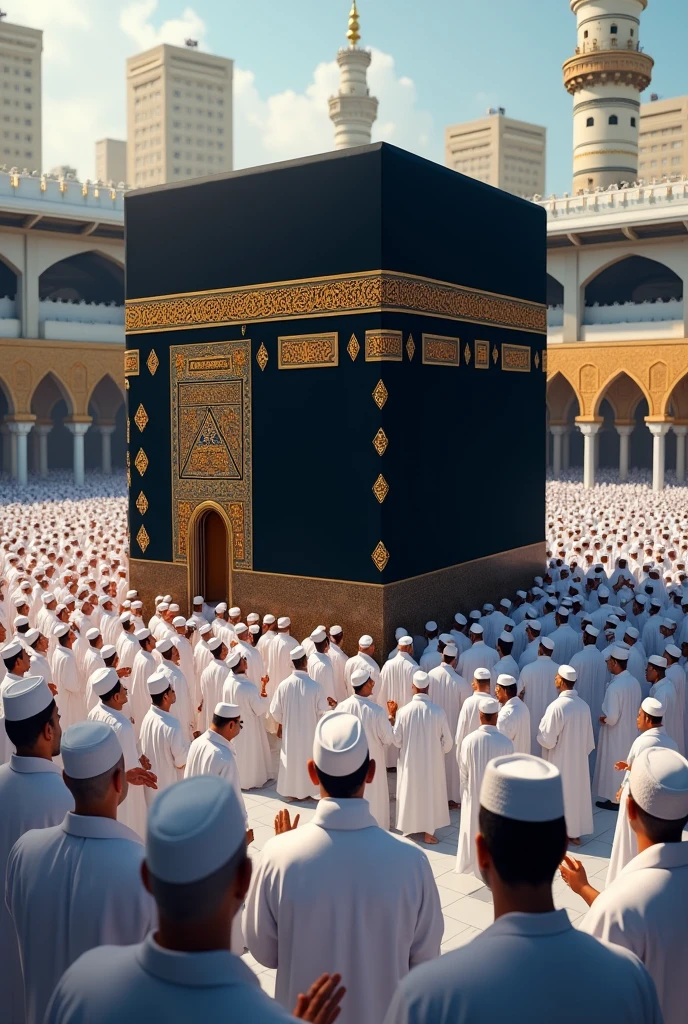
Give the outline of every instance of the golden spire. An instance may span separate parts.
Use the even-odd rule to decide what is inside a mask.
[[[356,5],[356,0],[352,0],[352,6],[349,15],[347,38],[351,47],[355,48],[360,39],[359,22],[359,17]]]

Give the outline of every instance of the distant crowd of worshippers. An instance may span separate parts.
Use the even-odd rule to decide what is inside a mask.
[[[150,1007],[175,1022],[213,1013],[238,1019],[382,1023],[493,1020],[508,1012],[539,1020],[544,1006],[563,1021],[683,1021],[688,998],[688,980],[680,959],[688,933],[688,845],[680,842],[688,816],[686,659],[688,649],[688,578],[678,558],[688,522],[668,511],[620,516],[594,506],[550,518],[548,567],[529,589],[413,634],[400,625],[393,650],[378,652],[372,635],[358,637],[356,655],[347,657],[343,627],[318,625],[302,640],[292,636],[290,618],[195,600],[188,619],[172,595],[159,595],[148,610],[128,583],[126,536],[115,525],[79,515],[78,506],[63,519],[5,521],[0,550],[0,870],[5,878],[6,905],[0,906],[0,959],[3,964],[3,1023],[150,1021]],[[483,879],[493,892],[495,923],[466,946],[440,957],[444,922],[431,860],[409,836],[432,849],[453,808],[461,808],[456,870]],[[284,801],[319,800],[314,817],[304,826],[281,810],[252,879],[247,850],[253,838],[243,795],[275,778]],[[593,833],[593,804],[618,812],[607,878],[591,878],[570,850]],[[551,899],[555,871],[591,907],[577,930]],[[259,964],[277,969],[276,1002],[269,1000],[238,955],[247,947]],[[396,774],[396,801],[390,806],[387,773]]]

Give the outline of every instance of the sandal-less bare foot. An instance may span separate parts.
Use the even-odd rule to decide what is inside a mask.
[[[581,839],[579,838],[573,838],[569,837],[569,840],[568,838],[569,843],[575,846],[580,846],[581,844]]]
[[[423,834],[422,841],[427,844],[434,845],[440,841],[433,835],[427,833],[427,832]]]

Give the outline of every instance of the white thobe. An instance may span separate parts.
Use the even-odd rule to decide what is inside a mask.
[[[520,675],[520,668],[510,653],[499,659],[490,670],[491,682],[491,693],[495,692],[496,683],[500,674],[510,675],[518,682]]]
[[[186,680],[190,699],[195,717],[197,713],[196,710],[200,701],[196,703],[196,692],[197,688],[195,672],[194,650],[190,642],[185,635],[177,633],[172,639],[179,652],[180,661],[179,666]]]
[[[641,639],[648,658],[653,655],[661,655],[667,641],[660,632],[664,617],[661,612],[651,615],[641,631]]]
[[[455,735],[455,748],[454,755],[458,766],[460,766],[460,753],[462,744],[466,736],[478,729],[480,725],[479,710],[479,701],[489,696],[489,691],[474,690],[465,700],[462,706]]]
[[[447,717],[451,736],[455,737],[461,711],[464,703],[472,694],[472,686],[459,675],[450,665],[444,663],[429,671],[428,696],[433,703],[443,708]],[[450,750],[445,756],[445,770],[448,800],[456,803],[460,802],[460,783],[458,762],[454,752]]]
[[[328,655],[315,650],[309,657],[307,663],[308,674],[320,684],[326,697],[335,699],[334,674],[331,662]]]
[[[252,955],[264,966],[277,969],[275,997],[282,1006],[292,1009],[300,992],[308,991],[313,976],[337,970],[347,981],[347,993],[339,1019],[342,1024],[380,1024],[399,981],[414,967],[439,955],[443,923],[437,888],[426,855],[414,845],[378,828],[365,799],[335,800],[321,799],[309,824],[267,840],[247,898],[244,926],[247,944]]]
[[[556,664],[570,664],[570,660],[574,655],[580,651],[582,643],[581,634],[574,631],[568,623],[564,623],[548,635],[555,645],[552,657]]]
[[[348,658],[339,645],[331,641],[328,653],[332,665],[334,676],[334,696],[338,703],[343,702],[348,695],[345,674],[345,670]]]
[[[498,652],[489,646],[483,641],[477,641],[466,651],[460,655],[457,667],[458,674],[472,684],[476,668],[486,668],[490,671],[500,659]],[[493,686],[490,693],[494,693]]]
[[[621,780],[621,792],[613,842],[605,883],[607,887],[612,883],[622,870],[637,854],[638,850],[636,836],[628,819],[627,806],[630,772],[628,771],[618,775]],[[662,725],[643,731],[634,741],[625,760],[630,768],[640,753],[652,747],[659,746],[677,750],[677,745],[669,736]]]
[[[667,733],[675,742],[680,753],[683,741],[683,719],[679,715],[679,702],[673,681],[665,677],[658,682],[652,685],[649,696],[655,698],[663,705],[663,724]]]
[[[46,1008],[56,984],[66,969],[84,952],[99,945],[128,945],[142,940],[158,923],[154,900],[143,886],[140,872],[145,850],[139,837],[121,822],[108,818],[79,815],[68,812],[61,825],[26,832],[15,845],[8,860],[6,891],[9,910],[15,925],[23,968],[27,1024],[42,1024]]]
[[[246,675],[249,680],[256,688],[259,692],[262,688],[262,678],[264,674],[263,662],[261,657],[257,650],[248,642],[238,640],[238,647],[242,655],[246,660],[247,664]]]
[[[45,655],[35,652],[30,652],[30,669],[28,675],[35,676],[40,675],[49,683],[53,682],[53,678],[52,669],[48,660]]]
[[[625,760],[632,745],[638,734],[636,721],[641,701],[640,685],[638,681],[626,669],[612,678],[606,692],[602,707],[602,713],[606,718],[606,723],[601,726],[592,791],[601,798],[614,802],[619,786],[619,778],[614,769],[614,764],[621,760]]]
[[[319,790],[310,780],[307,770],[307,761],[312,758],[313,744],[317,722],[330,709],[321,686],[301,670],[294,670],[290,676],[279,684],[270,704],[270,713],[277,724],[282,726],[282,739],[276,791],[282,796],[303,799],[310,797],[318,798]]]
[[[180,722],[186,739],[190,744],[197,727],[197,719],[191,693],[193,678],[189,684],[180,667],[170,660],[165,659],[160,670],[168,677],[176,695],[176,701],[171,707],[171,712]],[[207,714],[212,715],[215,703]],[[221,664],[227,668],[223,661]],[[217,700],[221,700],[221,695]]]
[[[345,699],[338,707],[337,711],[353,714],[361,720],[367,739],[370,759],[375,761],[376,766],[375,775],[372,782],[366,785],[364,796],[369,802],[370,812],[380,827],[386,830],[390,829],[390,813],[389,794],[385,764],[385,747],[396,744],[396,739],[387,712],[370,698],[354,695]]]
[[[61,726],[64,731],[70,726],[85,719],[87,712],[85,694],[80,683],[77,670],[76,659],[70,649],[60,645],[54,650],[52,658],[53,681],[57,688],[57,695],[56,699],[61,717]]]
[[[260,635],[256,644],[256,647],[263,660],[265,673],[267,673],[268,667],[268,647],[278,636],[277,631],[270,629]]]
[[[470,648],[471,642],[466,633],[454,628],[449,631],[453,638],[458,651],[459,655]]]
[[[149,934],[142,944],[125,947],[106,946],[90,950],[69,969],[59,983],[46,1015],[45,1024],[149,1024],[152,1019],[169,1022],[192,1021],[222,1021],[231,1006],[231,1015],[238,1021],[262,1024],[293,1024],[294,1018],[263,992],[256,976],[241,958],[224,949],[194,954],[162,949]]]
[[[396,654],[383,665],[380,675],[381,681],[379,693],[374,699],[385,709],[388,701],[395,701],[399,709],[410,701],[413,695],[412,687],[414,673],[420,668],[410,654],[397,650]],[[386,751],[386,767],[394,767],[397,760],[397,752],[395,748],[389,746]]]
[[[684,669],[680,663],[675,663],[668,666],[664,677],[673,683],[677,695],[678,703],[678,715],[680,723],[680,737],[677,741],[680,753],[685,756],[686,749],[685,736],[686,700],[686,674]]]
[[[394,732],[396,745],[400,747],[397,778],[397,827],[405,836],[421,832],[431,834],[450,823],[444,757],[452,748],[453,740],[445,712],[424,693],[415,693],[409,703],[397,711]]]
[[[480,725],[478,729],[467,736],[463,742],[460,755],[461,799],[461,812],[456,867],[458,873],[472,873],[481,878],[477,864],[475,849],[475,838],[478,832],[479,799],[481,786],[487,763],[496,757],[513,753],[514,749],[512,741],[493,725]]]
[[[214,657],[213,653],[207,644],[204,638],[200,638],[194,647],[195,689],[195,693],[194,702],[197,710],[201,704],[202,698],[200,682],[204,670],[210,664]]]
[[[607,679],[607,668],[603,656],[594,644],[586,644],[579,652],[574,655],[569,664],[575,669],[577,674],[576,685],[576,690],[581,698],[587,703],[590,709],[595,743],[597,746],[600,728],[599,718],[602,713],[602,709]],[[594,771],[594,761],[590,767]]]
[[[149,807],[159,793],[182,778],[189,750],[189,743],[179,721],[171,714],[152,704],[142,722],[139,740],[142,752],[151,762],[151,770],[157,777],[157,791],[145,786],[146,803]]]
[[[134,660],[131,675],[127,678],[128,688],[128,702],[131,716],[134,720],[134,727],[137,739],[140,735],[142,722],[151,706],[151,700],[147,684],[149,678],[157,669],[157,664],[151,653],[139,648]]]
[[[119,637],[116,644],[116,648],[118,656],[119,667],[124,668],[132,668],[137,654],[141,649],[138,641],[134,638],[132,634],[123,631]]]
[[[684,1024],[688,1004],[688,973],[685,966],[686,909],[688,905],[688,842],[655,844],[633,858],[614,881],[598,896],[580,923],[582,931],[635,953],[648,970],[655,984],[665,1024]]]
[[[373,657],[360,651],[357,654],[347,660],[344,671],[347,697],[353,695],[353,688],[351,682],[352,673],[360,668],[369,671],[370,675],[374,682],[373,691],[370,699],[380,704],[381,676],[380,669]]]
[[[126,714],[99,701],[97,705],[88,714],[88,719],[104,722],[114,730],[120,742],[124,757],[125,772],[141,767],[134,728]],[[138,835],[144,841],[146,833],[147,810],[144,787],[130,784],[125,799],[118,809],[118,820]]]
[[[498,730],[512,741],[515,753],[531,754],[531,734],[530,713],[524,701],[516,696],[506,701],[502,706],[498,715],[497,726]]]
[[[4,882],[9,855],[16,841],[26,832],[32,829],[43,829],[58,824],[74,806],[73,798],[63,782],[61,769],[51,761],[41,758],[24,757],[13,754],[8,763],[0,766],[0,876],[3,881],[0,888],[0,959],[2,980],[1,1013],[3,1024],[25,1024],[23,981],[15,928],[6,906]]]
[[[258,689],[245,675],[230,671],[223,685],[222,701],[238,705],[243,726],[241,734],[232,742],[242,789],[261,788],[269,779],[274,777],[272,770],[272,759],[267,734],[264,727],[265,716],[269,709],[268,698],[262,698]]]
[[[204,670],[200,678],[200,686],[202,705],[202,709],[198,717],[200,728],[204,731],[208,729],[216,706],[222,699],[223,687],[229,675],[230,671],[225,661],[213,657],[209,664]]]
[[[595,747],[589,705],[579,697],[575,690],[562,690],[556,699],[546,709],[540,722],[537,739],[542,749],[543,758],[556,766],[561,773],[567,834],[571,838],[593,834],[593,817],[588,756]]]
[[[428,673],[433,669],[442,664],[443,655],[437,650],[437,640],[432,640],[421,656],[419,663],[421,670]]]
[[[231,742],[226,739],[218,733],[209,729],[193,740],[189,749],[186,765],[184,771],[184,778],[202,775],[216,775],[225,779],[231,784],[242,812],[246,829],[248,829],[248,818],[241,789],[239,774]]]
[[[122,625],[119,620],[119,616],[114,612],[103,611],[99,624],[99,628],[103,637],[103,641],[104,645],[112,645],[116,646],[119,636],[122,631]]]
[[[531,736],[531,753],[540,757],[541,752],[537,737],[538,727],[544,713],[549,704],[557,698],[558,693],[555,682],[558,666],[549,656],[538,656],[536,660],[522,669],[518,687],[519,694],[525,689],[524,700],[530,714]]]
[[[573,927],[564,908],[544,914],[506,913],[465,945],[411,972],[398,988],[383,1024],[472,1024],[476,1022],[541,1022],[556,1018],[557,1024],[579,1024],[584,1020],[617,1024],[661,1024],[662,1019],[654,986],[642,965],[624,950],[591,939]],[[572,984],[572,964],[576,964],[576,979]],[[494,965],[500,965],[496,981]]]
[[[540,643],[539,635],[535,639],[529,642],[520,656],[518,660],[519,668],[522,671],[527,664],[532,664],[537,660]]]

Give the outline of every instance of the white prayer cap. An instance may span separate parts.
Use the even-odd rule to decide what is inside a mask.
[[[132,600],[136,598],[138,594],[137,590],[130,590],[126,592],[126,597],[128,600]],[[163,599],[161,598],[156,598],[156,601]],[[124,571],[121,568],[120,571]]]
[[[101,635],[100,630],[96,627],[90,627],[86,633],[86,637],[89,641],[97,639]]]
[[[151,636],[151,631],[147,628],[140,628],[134,632],[135,639],[141,642],[147,639]]]
[[[220,702],[215,705],[214,714],[216,716],[227,719],[234,719],[240,717],[240,709],[238,705],[224,702]]]
[[[673,619],[665,618],[662,623],[663,627],[672,631],[672,632],[676,630],[677,624]]]
[[[52,635],[58,638],[64,636],[69,630],[69,626],[67,623],[63,623],[59,622],[54,626],[52,631]]]
[[[642,594],[636,594],[633,599],[639,604],[643,605],[643,606],[647,603],[647,599],[646,595]]]
[[[651,655],[648,659],[648,663],[656,667],[665,669],[667,666],[667,661],[664,657],[656,655]]]
[[[672,658],[676,659],[681,657],[681,651],[676,645],[672,644],[668,644],[665,648],[665,653],[670,655]],[[28,632],[25,637],[28,641]]]
[[[564,664],[559,666],[557,671],[559,676],[566,681],[575,683],[577,679],[577,671],[570,665]]]
[[[662,703],[658,699],[651,697],[647,697],[642,701],[641,706],[642,710],[649,716],[659,718],[663,717],[665,709]]]
[[[313,759],[320,770],[326,774],[336,777],[344,777],[352,774],[360,768],[368,755],[368,745],[364,729],[359,718],[348,713],[334,711],[321,718],[316,728],[313,746]]]
[[[119,617],[119,621],[123,624],[127,624],[131,620],[131,616],[128,611],[123,613]]]
[[[323,640],[327,640],[327,630],[322,627],[323,626],[318,626],[318,628],[313,630],[310,637],[314,644],[321,644]]]
[[[143,603],[139,600],[134,600],[136,601],[132,601],[131,606],[132,610],[139,610],[143,608]]]
[[[413,646],[413,640],[410,635],[406,635],[399,638],[398,643],[398,647],[405,646]]]
[[[496,681],[496,685],[505,688],[518,684],[517,683],[516,679],[512,676],[508,674],[499,674]]]
[[[160,670],[152,674],[148,679],[147,683],[148,691],[151,696],[165,692],[171,685],[168,675],[164,672]]]
[[[540,632],[542,627],[540,622],[537,618],[533,618],[528,622],[527,627],[532,631],[538,633]]]
[[[99,696],[109,693],[116,685],[119,680],[116,670],[112,668],[102,668],[93,673],[90,680],[93,691]]]
[[[13,606],[18,607],[25,604],[26,601],[23,595],[17,595],[13,600]]]
[[[263,616],[263,624],[271,625],[275,623],[275,616],[270,613]]]
[[[212,628],[210,624],[205,622],[199,626],[198,630],[200,635],[204,636],[211,631]]]
[[[562,604],[557,610],[557,614],[561,617],[568,618],[569,614],[569,608]]]
[[[499,641],[507,643],[513,643],[515,638],[509,633],[504,631],[498,637]]]
[[[37,641],[41,634],[38,629],[32,628],[25,633],[23,637],[25,643],[32,645]]]
[[[676,751],[662,747],[654,747],[643,751],[634,761],[631,767],[629,789],[634,801],[647,813],[655,817],[669,821],[679,820],[688,815],[688,761]]]
[[[478,706],[480,712],[486,715],[498,714],[500,707],[499,702],[492,697],[486,696],[479,701]]]
[[[43,711],[50,705],[54,698],[46,681],[42,676],[25,676],[7,685],[3,692],[4,716],[9,721],[22,721],[33,717]]]
[[[639,636],[639,630],[635,627],[628,625],[625,629],[625,635],[629,636],[633,639],[637,639]]]
[[[28,591],[32,589],[31,584],[28,580],[24,580],[20,585],[20,589],[24,591]]]
[[[182,615],[178,615],[173,618],[172,624],[175,628],[183,626],[186,627],[186,618]]]
[[[358,668],[351,674],[351,683],[352,687],[357,688],[362,687],[371,678],[370,669]]]
[[[290,653],[290,657],[293,662],[299,660],[305,656],[306,652],[303,646],[299,645],[293,649]]]
[[[169,610],[169,604],[167,601],[163,601],[158,605],[158,609],[156,609],[160,612],[164,612]]]
[[[589,635],[596,639],[599,636],[600,630],[592,625],[593,624],[588,624],[585,628],[584,632]]]
[[[469,630],[470,633],[476,635],[482,635],[484,631],[482,626],[477,623],[473,623]]]
[[[221,637],[212,636],[210,640],[207,641],[207,647],[212,651],[218,650],[222,643]]]
[[[54,594],[49,592],[44,592],[41,596],[41,600],[44,605],[46,605],[53,601],[56,601],[56,598]]]
[[[494,610],[494,606],[493,604],[488,602],[483,605],[483,611],[488,612],[493,612]]]
[[[537,586],[532,588],[532,591],[531,591],[534,596],[539,597],[543,595],[543,591],[539,585]]]
[[[185,779],[159,793],[148,814],[146,845],[146,863],[151,874],[160,881],[172,884],[185,885],[207,878],[229,862],[245,842],[245,825],[242,812],[231,784],[219,776],[203,775]]]
[[[627,661],[628,659],[629,653],[628,649],[618,645],[617,645],[612,648],[609,656],[616,660],[623,661]]]
[[[332,625],[329,630],[330,636],[337,636],[343,633],[343,628],[339,625]]]
[[[94,778],[106,772],[117,764],[123,756],[122,747],[115,731],[103,721],[87,720],[71,725],[62,736],[60,751],[65,775],[75,779],[85,779]]]
[[[258,613],[252,612],[247,617],[247,623],[250,625],[260,622],[260,617]]]
[[[429,683],[429,678],[428,673],[420,670],[413,673],[413,685],[419,689],[424,689],[428,687]]]
[[[508,599],[504,598],[499,601],[500,606],[507,609],[511,607],[511,601]]]
[[[224,614],[227,610],[227,605],[224,601],[217,604],[215,610],[216,614]]]
[[[277,625],[279,629],[284,629],[290,627],[291,621],[288,616],[283,616],[277,619]]]
[[[489,669],[483,667],[479,667],[474,670],[473,676],[475,680],[482,681],[490,680],[491,676]]]
[[[600,586],[597,591],[598,597],[607,598],[609,597],[609,589],[605,586]]]
[[[458,653],[458,650],[455,644],[451,643],[447,643],[444,648],[443,655],[447,657],[452,658],[456,657]]]
[[[260,633],[260,627],[261,626],[256,623],[254,623],[249,626],[249,632],[256,636]]]
[[[476,621],[480,619],[481,615],[480,610],[474,609],[469,612],[469,619]]]
[[[98,598],[98,604],[102,607],[107,603],[112,601],[111,595],[103,595]]]
[[[172,600],[172,596],[169,594],[164,595],[164,596],[163,600],[169,604]]]
[[[171,603],[169,606],[169,610],[174,613],[174,612],[178,612],[181,610],[180,609],[179,605],[175,603]]]
[[[241,652],[238,648],[234,648],[227,658],[226,663],[229,668],[233,668],[237,666],[243,656]]]
[[[403,627],[397,627],[395,630],[395,638],[397,643],[401,637],[407,635],[407,630]]]
[[[540,640],[540,645],[550,652],[554,650],[554,642],[548,637],[542,637]]]
[[[189,628],[193,630],[195,630],[197,625],[194,619],[190,618],[185,621],[185,625]]]
[[[429,632],[433,632],[437,630],[438,627],[436,622],[433,619],[425,623],[425,630]]]
[[[157,641],[155,645],[156,649],[161,653],[166,653],[172,648],[173,644],[172,640],[168,637],[164,637]]]
[[[445,645],[453,642],[453,636],[449,633],[441,633],[438,638],[440,642]]]
[[[652,607],[661,608],[661,602],[660,600],[656,598],[652,598],[650,602],[650,606]]]
[[[533,823],[557,820],[564,817],[563,791],[559,770],[552,764],[530,754],[516,753],[495,758],[487,763],[480,791],[480,805],[490,812],[511,820]]]
[[[516,595],[523,600],[527,599],[527,595],[526,591],[522,590],[517,590]]]
[[[465,616],[461,613],[456,613],[454,617],[455,622],[459,625],[463,626],[467,624],[467,620]]]
[[[230,608],[229,609],[229,615],[232,617],[236,617],[240,616],[241,612],[241,610],[238,606],[234,606]]]
[[[192,602],[194,606],[199,605],[203,605],[204,601],[204,600],[203,596],[195,596]]]
[[[112,657],[117,653],[116,647],[113,645],[104,645],[100,650],[101,657],[106,660]]]
[[[239,622],[234,625],[234,632],[238,635],[247,631],[248,627],[245,623]]]

